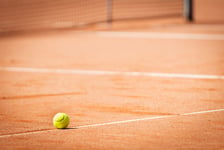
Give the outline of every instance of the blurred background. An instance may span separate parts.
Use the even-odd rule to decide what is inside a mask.
[[[201,149],[205,150],[224,149],[224,87],[224,0],[0,0],[0,99],[1,103],[0,112],[0,149],[71,149],[123,149],[132,150],[149,148],[153,149]],[[58,131],[52,125],[52,117],[59,112],[64,112],[71,116],[70,130]]]
[[[49,29],[65,29],[69,28],[76,29],[87,29],[108,30],[125,28],[130,29],[137,27],[140,28],[147,28],[153,24],[176,23],[219,24],[224,23],[224,8],[223,10],[224,0],[62,0],[0,0],[0,32],[25,31]]]

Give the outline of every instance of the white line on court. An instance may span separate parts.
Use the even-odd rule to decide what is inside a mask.
[[[127,123],[141,121],[152,120],[165,118],[174,117],[171,115],[166,115],[162,116],[158,116],[145,118],[137,119],[127,120],[121,121],[117,121],[113,122],[103,123],[88,125],[80,126],[76,127],[77,129],[82,128],[95,127],[100,126],[111,125],[118,124]]]
[[[192,115],[201,114],[215,112],[224,111],[224,109],[215,109],[217,110],[212,110],[202,111],[196,112],[186,113],[180,114],[185,116],[188,115]]]
[[[224,111],[224,109],[216,109],[214,110],[210,110],[202,111],[187,113],[172,115],[168,115],[160,116],[150,117],[138,119],[134,119],[130,120],[119,121],[104,123],[90,125],[78,126],[76,127],[77,129],[82,128],[94,127],[99,126],[111,125],[116,124],[128,123],[132,122],[145,121],[149,120],[162,119],[174,117],[179,116],[188,116],[192,115],[203,114],[217,112]]]
[[[120,38],[118,37],[125,38],[138,38],[155,39],[179,39],[196,40],[224,40],[224,35],[222,34],[201,34],[183,33],[169,33],[151,32],[109,32],[104,31],[100,32],[95,32],[96,35],[104,37],[111,37]]]
[[[90,75],[111,75],[130,76],[136,76],[136,77],[140,76],[151,77],[170,78],[177,78],[196,79],[224,79],[224,76],[220,75],[212,75],[186,74],[167,73],[163,73],[147,72],[131,72],[113,71],[95,70],[87,70],[69,69],[59,69],[41,68],[34,68],[16,67],[0,67],[0,71],[19,72],[39,73],[44,73],[63,74],[71,74]]]
[[[4,135],[0,135],[0,138],[6,138],[10,137],[19,136],[30,135],[38,133],[43,133],[53,131],[57,129],[45,129],[47,130],[33,131],[26,132],[16,133],[8,134]]]
[[[158,116],[143,118],[138,119],[134,119],[128,120],[118,121],[103,123],[94,124],[79,126],[73,127],[69,129],[78,129],[85,128],[96,127],[110,125],[121,124],[135,122],[151,120],[162,119],[169,118],[173,118],[179,116],[187,116],[203,114],[218,112],[224,111],[224,107],[223,109],[218,109],[210,110],[200,111],[196,112],[186,113],[171,115]],[[0,138],[5,138],[17,136],[22,136],[41,133],[45,132],[56,131],[58,130],[56,129],[45,129],[47,130],[37,131],[33,131],[21,133],[10,134],[4,135],[0,135]]]

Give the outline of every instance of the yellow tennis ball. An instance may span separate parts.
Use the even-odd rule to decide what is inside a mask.
[[[56,128],[61,129],[62,129],[66,128],[69,124],[70,120],[69,116],[65,113],[57,113],[53,118],[53,124]]]

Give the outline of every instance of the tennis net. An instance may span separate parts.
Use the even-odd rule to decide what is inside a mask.
[[[83,25],[100,23],[103,22],[110,22],[118,20],[130,19],[147,18],[163,17],[178,16],[183,16],[183,0],[0,0],[0,32],[11,31],[16,31],[38,29],[66,28],[79,27]]]

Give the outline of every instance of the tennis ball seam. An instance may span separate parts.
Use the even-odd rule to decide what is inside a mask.
[[[59,113],[54,117],[54,121],[59,122],[63,122],[61,121],[65,120],[65,114]],[[61,117],[62,115],[62,119]],[[59,120],[59,118],[60,118],[60,119]]]

